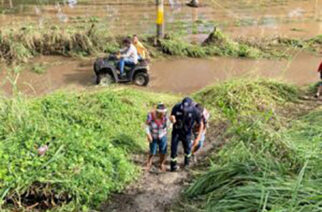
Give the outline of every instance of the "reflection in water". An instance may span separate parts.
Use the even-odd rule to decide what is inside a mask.
[[[77,0],[68,0],[67,2],[69,7],[72,8],[74,8],[76,6],[77,2]]]
[[[172,11],[176,12],[180,11],[181,7],[181,4],[179,0],[169,0],[170,8],[171,6]]]
[[[62,22],[67,22],[68,20],[68,19],[67,15],[64,14],[61,7],[59,3],[56,4],[57,13],[56,15],[58,19]]]
[[[296,8],[296,9],[289,12],[288,15],[290,18],[299,17],[301,17],[305,11],[306,10],[304,10],[301,8]]]

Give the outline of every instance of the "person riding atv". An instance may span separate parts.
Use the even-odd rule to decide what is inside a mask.
[[[119,60],[118,66],[120,71],[121,77],[127,76],[126,75],[124,72],[124,66],[126,65],[132,67],[134,67],[138,62],[138,53],[136,47],[134,46],[129,38],[127,38],[123,40],[123,42],[124,48],[120,50],[117,56]]]
[[[113,54],[106,58],[99,58],[95,61],[94,66],[94,70],[96,77],[96,84],[109,84],[114,82],[118,83],[119,82],[133,82],[137,85],[142,86],[146,86],[149,82],[149,76],[148,72],[149,70],[149,66],[147,61],[142,59],[138,60],[137,56],[136,49],[133,45],[129,39],[125,39],[124,43],[126,47],[117,54]]]

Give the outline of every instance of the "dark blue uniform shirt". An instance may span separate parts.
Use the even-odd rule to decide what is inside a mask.
[[[192,129],[195,123],[200,124],[201,120],[201,115],[197,109],[197,108],[193,106],[185,107],[185,109],[181,103],[180,103],[176,105],[175,105],[172,110],[171,115],[175,116],[176,120],[176,122],[173,126],[173,131],[174,133],[178,133],[182,136],[188,136],[192,134]]]

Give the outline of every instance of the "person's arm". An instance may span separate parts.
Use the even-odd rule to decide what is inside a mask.
[[[140,42],[138,43],[139,47],[143,50],[143,54],[145,55],[143,55],[145,59],[148,59],[149,57],[149,53],[147,49],[148,48],[144,48],[146,47]]]
[[[124,57],[130,57],[136,54],[137,56],[137,51],[135,46],[133,45],[131,45],[131,46],[127,52]]]
[[[146,56],[148,55],[148,51],[146,47],[140,42],[139,44],[140,46],[144,51]]]
[[[177,123],[176,122],[175,111],[176,113],[176,105],[172,110],[170,117],[170,122],[173,124]]]
[[[148,142],[151,143],[153,139],[151,134],[150,125],[152,119],[151,114],[148,114],[146,122],[146,133]]]
[[[151,143],[153,139],[150,131],[150,128],[147,124],[146,126],[146,133],[148,142]]]
[[[195,139],[193,143],[193,147],[191,148],[195,148],[198,144],[201,138],[203,132],[203,128],[204,126],[203,122],[200,122],[199,128],[198,131],[198,135]]]
[[[128,50],[128,49],[129,48],[125,47],[119,50],[120,55],[121,54],[125,54]]]
[[[198,145],[199,142],[201,138],[203,130],[204,130],[204,124],[202,120],[202,114],[200,114],[200,113],[196,111],[195,114],[196,115],[195,118],[195,122],[199,125],[198,132],[197,131],[198,136],[195,139],[193,143],[193,148]]]
[[[132,46],[128,48],[127,51],[126,51],[121,55],[124,59],[125,58],[132,56],[130,55],[133,54],[133,50]]]
[[[177,123],[176,122],[176,117],[173,115],[171,115],[170,118],[170,122],[173,124]]]

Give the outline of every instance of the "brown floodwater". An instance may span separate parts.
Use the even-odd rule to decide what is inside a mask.
[[[201,0],[203,6],[199,8],[192,8],[185,6],[186,0],[165,0],[166,4],[165,9],[166,31],[185,31],[198,41],[211,31],[214,25],[218,26],[233,37],[247,36],[272,36],[311,37],[322,33],[322,0],[280,0],[276,1],[266,0],[243,0],[239,1],[233,0]],[[54,0],[45,1],[31,0],[26,1],[22,0],[13,0],[13,9],[10,9],[9,1],[1,1],[0,4],[0,27],[25,25],[29,23],[33,23],[37,24],[41,27],[47,24],[60,24],[64,26],[77,23],[81,23],[85,20],[93,20],[105,24],[110,29],[111,33],[118,34],[130,33],[145,34],[152,34],[156,31],[154,26],[155,18],[155,11],[154,0],[64,0],[63,3],[50,3],[46,4],[38,2],[54,2]]]
[[[279,79],[299,85],[304,85],[318,81],[319,77],[316,71],[322,59],[322,58],[314,55],[301,52],[297,52],[292,60],[270,60],[262,59],[258,60],[217,57],[206,59],[166,59],[158,61],[154,61],[151,65],[151,80],[149,85],[146,89],[151,91],[189,94],[198,90],[208,85],[231,79],[247,77],[253,78],[258,77],[270,79]],[[22,70],[17,79],[17,88],[24,93],[31,96],[47,94],[53,91],[62,89],[76,91],[95,89],[94,80],[94,74],[92,68],[92,60],[83,61],[59,57],[41,57],[32,62],[36,63],[41,61],[51,65],[45,74],[37,74],[27,70]],[[12,92],[12,87],[8,75],[5,70],[1,70],[0,77],[3,80],[1,86],[3,93],[10,95]],[[128,84],[124,86],[132,86]]]

